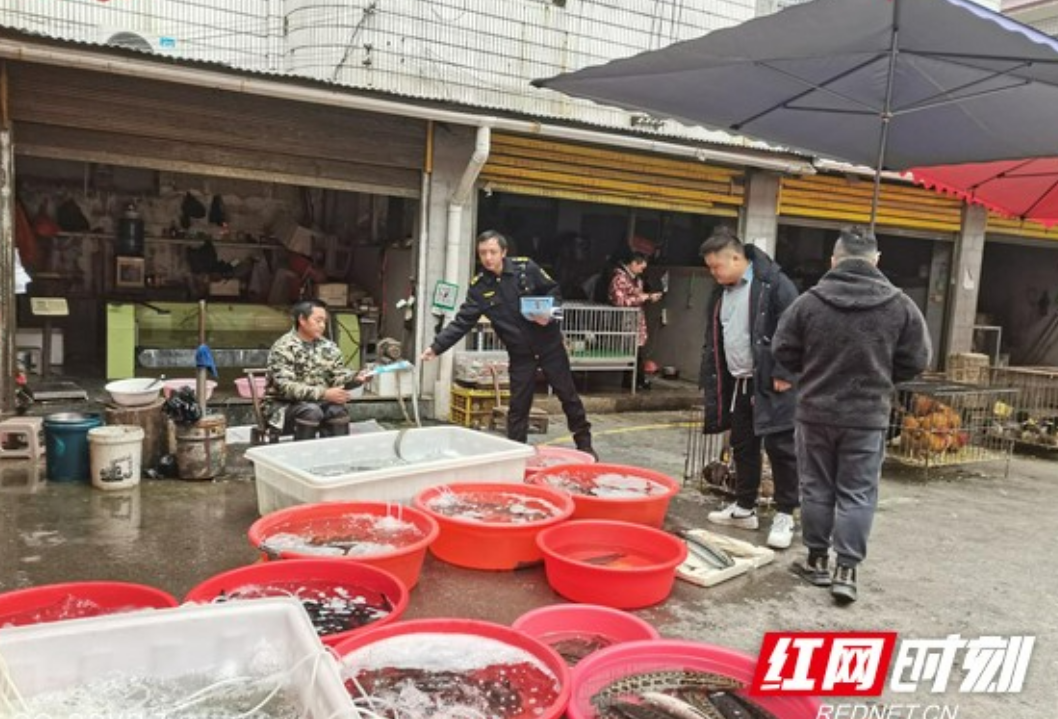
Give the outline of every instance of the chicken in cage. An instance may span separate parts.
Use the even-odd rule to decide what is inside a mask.
[[[925,469],[982,462],[1009,461],[1013,443],[999,430],[1002,409],[1016,396],[1016,391],[933,380],[920,380],[899,385],[895,393],[886,457],[904,464]]]
[[[1016,444],[1052,450],[1058,449],[1058,367],[1003,367],[991,369],[990,384],[994,387],[1004,387],[1018,390],[1016,405],[1001,406],[996,428],[1007,438],[1013,440]]]

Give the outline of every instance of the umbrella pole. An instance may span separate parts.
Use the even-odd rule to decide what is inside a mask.
[[[202,417],[206,417],[206,404],[207,376],[208,368],[197,365],[196,372],[196,395],[201,413]],[[199,346],[205,345],[206,338],[206,300],[199,300],[198,334]],[[196,361],[196,365],[201,364]]]
[[[870,232],[874,234],[880,197],[881,175],[885,161],[890,124],[893,116],[891,107],[895,73],[899,48],[900,0],[892,0],[892,20],[890,24],[890,45],[885,94],[884,101],[880,116],[881,125],[874,179],[869,228]]]

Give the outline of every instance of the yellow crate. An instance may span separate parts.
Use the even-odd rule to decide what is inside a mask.
[[[450,405],[453,410],[458,409],[463,417],[482,412],[489,413],[496,405],[496,393],[492,390],[476,389],[454,386],[451,389],[451,400]],[[500,394],[505,404],[509,398],[509,391],[501,390]]]
[[[481,430],[490,429],[492,422],[492,410],[488,410],[476,412],[467,412],[453,405],[450,409],[449,419],[450,423],[468,428]]]

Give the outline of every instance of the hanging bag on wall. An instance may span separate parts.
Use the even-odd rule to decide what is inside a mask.
[[[221,226],[227,223],[226,211],[222,196],[218,194],[213,197],[209,211],[209,223]]]
[[[73,198],[68,198],[57,208],[57,221],[59,226],[63,231],[74,233],[88,232],[90,229],[90,223],[83,213],[77,202]]]

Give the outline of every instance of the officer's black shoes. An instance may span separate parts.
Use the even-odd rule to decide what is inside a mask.
[[[315,439],[319,431],[319,425],[304,423],[299,421],[295,421],[294,426],[294,441],[301,441]]]
[[[857,600],[857,572],[856,568],[848,565],[838,564],[835,568],[831,589],[831,595],[838,604],[849,604]]]
[[[828,568],[828,556],[824,554],[809,553],[808,560],[791,565],[791,571],[795,574],[816,587],[828,587],[832,586],[833,581]]]
[[[590,455],[597,462],[599,461],[599,457],[595,450],[590,446],[578,446],[577,449]]]

